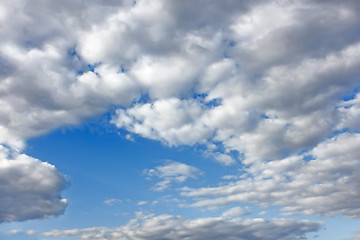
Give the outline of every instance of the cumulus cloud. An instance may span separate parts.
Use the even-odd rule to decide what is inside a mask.
[[[184,196],[199,197],[192,206],[220,205],[238,202],[251,202],[266,205],[272,204],[282,206],[284,211],[290,214],[300,213],[307,214],[359,216],[359,206],[352,195],[358,195],[357,170],[359,156],[350,143],[358,140],[358,122],[359,108],[357,90],[359,86],[360,52],[359,33],[353,33],[360,21],[357,11],[359,4],[354,1],[338,4],[331,1],[316,2],[308,1],[291,2],[287,1],[271,2],[257,2],[247,6],[241,11],[231,11],[227,17],[222,16],[219,21],[226,24],[220,30],[215,23],[207,28],[193,30],[190,25],[179,29],[188,31],[176,46],[183,51],[178,54],[182,61],[174,57],[172,52],[161,52],[161,57],[149,54],[135,66],[136,79],[143,85],[154,73],[146,67],[152,63],[158,74],[164,73],[167,79],[174,79],[173,88],[169,87],[170,95],[154,91],[157,81],[150,87],[148,103],[139,102],[128,108],[121,108],[116,111],[112,121],[118,127],[148,138],[159,140],[171,146],[203,144],[209,149],[205,153],[228,166],[235,161],[227,154],[231,151],[237,151],[247,173],[241,176],[239,181],[234,181],[219,187],[198,189],[184,189]],[[182,69],[186,61],[190,63],[197,59],[196,70],[184,71],[184,85],[179,86],[177,76],[171,76],[158,65],[164,58],[176,64]],[[326,146],[342,145],[344,141],[349,142],[335,157],[318,155],[318,151]],[[147,76],[137,74],[138,66],[143,69]],[[188,87],[192,91],[190,96],[184,93]],[[350,99],[344,100],[350,93],[356,92]],[[350,132],[346,134],[338,134],[344,131]],[[177,19],[167,15],[168,19]]]
[[[350,119],[356,122],[357,105],[346,111],[339,108],[332,108],[337,104],[341,104],[341,96],[350,88],[357,86],[357,80],[356,76],[360,64],[359,57],[360,44],[355,44],[336,53],[331,53],[323,58],[304,60],[298,66],[280,66],[269,69],[264,77],[260,79],[258,84],[251,86],[251,92],[245,92],[249,87],[245,86],[241,78],[237,79],[233,78],[225,79],[210,91],[205,99],[189,99],[181,100],[177,98],[155,100],[154,103],[138,104],[128,109],[118,109],[112,121],[116,126],[145,137],[162,141],[170,145],[193,145],[197,143],[205,143],[209,140],[222,143],[226,149],[238,151],[246,156],[245,162],[250,163],[255,161],[272,160],[283,156],[284,152],[295,152],[314,146],[323,139],[337,129],[336,125],[346,121],[354,126]],[[217,158],[220,162],[231,164],[231,160],[220,154]],[[221,104],[214,106],[208,106],[207,102],[221,99]]]
[[[58,172],[54,166],[23,154],[11,153],[10,150],[0,145],[0,182],[2,183],[0,187],[0,222],[21,221],[30,219],[45,218],[59,215],[63,213],[67,204],[67,200],[61,197],[60,193],[67,185],[65,178]]]
[[[47,237],[55,237],[59,238],[68,237],[75,237],[79,239],[136,239],[194,239],[198,240],[213,239],[257,239],[266,240],[279,239],[283,240],[298,239],[305,236],[306,233],[313,232],[320,229],[321,224],[316,222],[280,219],[265,220],[263,219],[251,219],[245,220],[238,218],[225,218],[221,217],[215,218],[200,218],[192,220],[178,216],[166,215],[152,216],[154,215],[145,215],[138,213],[137,218],[129,221],[127,224],[117,228],[93,227],[94,228],[63,230],[53,230],[49,232],[42,233],[41,235]]]
[[[192,206],[197,207],[222,206],[234,203],[243,203],[249,202],[265,206],[274,205],[281,206],[285,215],[299,214],[316,215],[344,215],[348,217],[356,218],[360,218],[360,205],[358,200],[360,196],[359,179],[360,153],[358,145],[360,138],[360,134],[355,134],[345,133],[321,143],[304,155],[293,156],[274,161],[266,162],[257,165],[253,165],[246,170],[241,180],[230,182],[217,187],[201,188],[197,189],[183,188],[183,196],[196,197]]]
[[[145,137],[159,140],[170,145],[191,145],[213,141],[222,143],[225,148],[243,153],[248,161],[279,158],[285,152],[295,152],[315,145],[331,133],[339,122],[339,109],[332,109],[346,92],[358,86],[359,62],[359,35],[356,30],[360,21],[357,12],[359,5],[356,1],[348,1],[340,4],[329,1],[318,2],[306,1],[293,2],[285,1],[226,1],[222,3],[213,2],[205,4],[195,0],[191,4],[174,1],[110,1],[105,4],[98,1],[87,4],[81,1],[75,4],[67,1],[63,4],[36,1],[32,4],[20,0],[18,5],[6,0],[1,3],[2,16],[17,15],[16,21],[8,22],[2,21],[0,52],[3,80],[0,87],[1,95],[0,142],[21,150],[26,139],[45,133],[62,125],[80,124],[84,119],[105,113],[111,106],[122,106],[115,114],[112,121],[116,126]],[[232,162],[229,156],[220,155],[214,158],[228,166]],[[345,123],[356,127],[350,120]],[[41,23],[42,28],[33,28]]]
[[[78,35],[97,21],[105,20],[106,16],[114,12],[117,6],[122,8],[122,4],[116,3],[101,4],[96,1],[91,4],[84,6],[84,2],[74,3],[66,1],[61,4],[38,1],[30,3],[20,0],[15,2],[11,1],[1,1],[0,6],[5,16],[16,16],[12,21],[6,21],[4,17],[0,23],[1,27],[0,35],[3,40],[0,45],[0,74],[1,78],[0,89],[1,93],[0,102],[1,115],[0,122],[0,142],[21,150],[27,139],[47,132],[62,125],[79,124],[86,118],[95,116],[103,113],[113,104],[130,104],[136,94],[135,85],[125,74],[118,73],[118,69],[108,64],[101,65],[94,71],[88,67],[89,63],[84,61],[84,56],[79,56],[77,47]]]
[[[145,169],[144,174],[150,177],[155,176],[163,180],[156,183],[152,190],[158,191],[162,191],[168,188],[174,182],[180,183],[185,181],[189,178],[195,178],[202,173],[200,170],[192,166],[182,163],[170,160],[167,160],[164,165],[158,166],[154,169]]]
[[[192,145],[211,136],[213,130],[208,128],[198,120],[201,116],[203,110],[200,104],[191,100],[182,100],[175,98],[163,99],[159,100],[154,103],[140,104],[135,105],[133,108],[125,110],[121,109],[117,110],[112,120],[115,125],[120,128],[124,128],[132,132],[148,138],[164,141],[166,143],[170,145],[178,145],[183,144],[188,145]]]

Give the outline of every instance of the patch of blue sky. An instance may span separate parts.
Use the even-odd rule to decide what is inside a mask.
[[[318,240],[345,240],[352,239],[359,230],[360,223],[360,219],[354,219],[348,218],[341,216],[337,216],[329,217],[325,216],[303,215],[294,215],[286,218],[300,220],[304,220],[315,221],[323,223],[323,227],[317,232],[312,233],[308,234],[309,239],[315,238]],[[339,226],[343,226],[340,232],[339,230]]]
[[[96,67],[98,67],[101,63],[102,62],[97,62],[99,63],[89,64],[87,65],[89,70],[92,72],[95,72]]]
[[[354,99],[356,95],[360,92],[360,86],[357,87],[350,91],[347,91],[342,98],[343,101],[348,101]]]
[[[41,160],[55,165],[60,172],[68,177],[70,185],[62,195],[69,200],[69,205],[64,215],[48,221],[44,221],[41,225],[56,229],[60,227],[77,228],[95,226],[117,226],[126,222],[133,217],[134,212],[141,210],[155,211],[156,214],[167,213],[175,213],[190,217],[196,217],[193,209],[180,209],[178,201],[183,201],[178,189],[184,186],[195,187],[206,185],[215,185],[225,175],[227,170],[234,170],[230,173],[236,173],[233,167],[219,171],[219,164],[203,157],[202,153],[191,147],[170,148],[163,145],[160,142],[137,137],[135,142],[128,141],[125,137],[119,136],[127,132],[108,129],[103,131],[93,126],[100,125],[95,123],[89,123],[80,128],[61,129],[50,134],[30,140],[25,153]],[[183,183],[174,183],[167,189],[162,192],[155,192],[151,190],[155,183],[161,180],[154,176],[149,182],[143,174],[144,169],[152,169],[160,165],[167,159],[181,162],[195,167],[205,173],[196,179],[189,179]],[[108,199],[120,199],[119,203],[109,206],[103,203]],[[147,204],[139,206],[138,201],[147,201]],[[163,201],[164,196],[171,196],[167,201]],[[158,202],[162,204],[152,204]]]
[[[81,75],[88,71],[91,70],[88,65],[84,62],[83,62],[81,58],[78,54],[76,49],[76,45],[75,47],[69,48],[67,52],[69,63],[73,64],[68,66],[73,69],[74,69],[77,75]]]
[[[210,101],[209,101],[206,99],[208,95],[209,94],[203,93],[199,93],[194,89],[192,89],[192,99],[194,99],[198,101],[204,105],[205,107],[209,108],[213,108],[221,105],[222,103],[222,99],[218,98],[214,99]]]
[[[303,158],[304,161],[308,162],[315,159],[314,156],[310,155],[305,155]]]
[[[150,103],[152,99],[151,98],[149,94],[147,93],[143,93],[138,97],[140,98],[135,99],[132,104],[133,105],[137,104],[141,104]]]
[[[224,39],[222,42],[224,50],[223,55],[224,58],[230,58],[231,56],[230,57],[232,49],[232,48],[236,46],[236,41],[229,39]]]
[[[207,101],[205,104],[205,106],[209,108],[213,108],[221,105],[222,101],[222,99],[218,98],[214,99],[210,101]]]
[[[127,70],[124,64],[120,64],[118,73],[123,73],[127,72]]]

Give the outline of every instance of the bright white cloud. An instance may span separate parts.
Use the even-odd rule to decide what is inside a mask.
[[[157,101],[153,104],[149,103],[141,105],[136,105],[132,108],[127,110],[117,109],[115,117],[111,120],[118,128],[125,128],[130,131],[148,138],[160,140],[170,145],[180,145],[178,144],[192,145],[211,136],[212,130],[208,128],[198,120],[201,116],[202,112],[202,108],[200,104],[192,100],[182,101],[176,98],[169,99],[162,99]]]
[[[145,169],[143,173],[150,177],[155,176],[163,180],[157,182],[153,188],[153,190],[158,191],[162,191],[168,188],[174,182],[180,183],[185,181],[189,178],[197,178],[198,175],[203,174],[200,170],[192,166],[182,163],[170,160],[167,160],[164,165],[158,166],[154,169]]]
[[[279,219],[265,220],[263,219],[243,220],[239,218],[225,218],[221,217],[215,218],[201,218],[192,220],[178,216],[166,215],[155,216],[138,214],[137,218],[130,221],[126,224],[117,228],[93,227],[94,228],[63,230],[55,230],[41,234],[42,236],[59,238],[68,237],[75,237],[79,239],[91,239],[95,240],[99,239],[129,239],[133,240],[138,239],[190,239],[199,240],[212,239],[216,240],[225,239],[254,239],[269,240],[278,239],[284,240],[297,239],[304,236],[307,233],[316,231],[320,229],[321,224],[316,222]]]
[[[67,204],[67,200],[62,198],[60,194],[67,184],[65,178],[57,171],[55,167],[49,164],[30,157],[26,155],[12,152],[0,144],[0,182],[2,183],[0,186],[0,222],[21,221],[30,219],[45,218],[59,215],[63,213]]]

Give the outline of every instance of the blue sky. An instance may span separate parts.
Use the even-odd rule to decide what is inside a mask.
[[[360,238],[360,92],[360,21],[358,1],[197,1],[128,0],[118,1],[47,1],[5,0],[0,3],[0,202],[0,238],[5,240],[148,239],[283,239],[356,240]]]

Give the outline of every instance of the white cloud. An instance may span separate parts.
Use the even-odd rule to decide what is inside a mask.
[[[223,178],[221,179],[228,180],[234,180],[239,179],[239,176],[235,175],[226,175],[220,178]]]
[[[148,201],[138,201],[137,204],[138,206],[142,206],[148,204]]]
[[[347,128],[354,130],[360,129],[360,124],[358,120],[360,117],[360,93],[356,94],[354,98],[350,100],[342,102],[339,105],[339,109],[340,120],[338,124],[338,129],[341,130]]]
[[[149,103],[141,105],[136,105],[132,108],[126,110],[118,109],[112,121],[117,127],[126,129],[130,131],[148,138],[160,140],[170,145],[181,145],[179,144],[191,145],[211,137],[213,131],[205,126],[202,122],[198,121],[202,113],[202,107],[197,101],[187,100],[182,101],[176,98],[172,98],[170,99],[162,99],[155,102],[153,104]]]
[[[0,84],[1,95],[0,100],[1,111],[0,126],[0,143],[6,144],[17,149],[22,149],[27,139],[47,132],[63,125],[79,124],[86,118],[102,114],[112,105],[130,104],[138,94],[139,87],[127,76],[123,73],[117,73],[119,68],[105,63],[97,67],[94,73],[88,68],[83,56],[79,56],[78,47],[78,34],[99,20],[103,21],[105,17],[115,11],[118,4],[114,3],[110,5],[95,3],[84,6],[82,3],[73,3],[66,1],[61,4],[37,1],[30,3],[19,0],[15,5],[13,1],[2,1],[0,5],[7,15],[18,16],[11,21],[1,21],[0,35],[3,40],[0,45],[0,75],[2,80]],[[77,74],[81,71],[85,74]]]
[[[192,145],[210,140],[222,142],[224,147],[244,153],[249,161],[279,158],[283,152],[295,152],[315,145],[330,133],[337,124],[337,111],[331,108],[346,92],[356,86],[359,66],[358,36],[355,30],[359,22],[356,10],[359,4],[348,2],[340,4],[306,2],[270,1],[246,1],[219,3],[213,2],[204,7],[201,2],[181,3],[174,1],[139,1],[134,5],[131,1],[83,4],[66,1],[64,4],[35,2],[31,4],[14,4],[10,1],[2,1],[2,15],[16,15],[18,19],[5,24],[0,33],[4,38],[0,46],[0,54],[3,80],[0,87],[1,95],[0,141],[18,149],[22,148],[26,139],[42,134],[63,125],[78,124],[87,118],[102,114],[112,106],[123,106],[112,121],[117,126],[145,137],[160,140],[170,145]],[[149,97],[149,101],[143,104],[138,103],[127,109],[142,94]],[[204,94],[204,99],[193,100],[194,94]],[[210,101],[217,101],[218,106],[209,108]],[[230,164],[231,160],[220,157],[220,161]],[[314,126],[308,132],[309,122]],[[208,16],[217,16],[216,21]],[[202,11],[192,11],[201,7]],[[20,28],[25,31],[13,31]],[[88,64],[93,66],[91,71]]]
[[[11,230],[10,230],[6,233],[11,234],[18,234],[24,232],[20,229],[13,229]]]
[[[235,217],[247,215],[251,214],[251,212],[249,208],[247,207],[244,208],[240,207],[233,207],[226,211],[222,214],[222,217]]]
[[[232,182],[216,187],[202,188],[196,189],[184,188],[182,195],[190,197],[195,197],[195,202],[191,205],[195,207],[218,206],[227,205],[231,203],[244,203],[249,202],[265,206],[274,205],[281,206],[285,215],[294,214],[321,215],[344,215],[348,217],[356,218],[360,218],[360,206],[357,200],[360,196],[359,180],[360,152],[358,145],[360,138],[359,134],[345,133],[321,143],[307,153],[278,160],[252,165],[247,169],[247,177],[238,181]],[[309,157],[314,159],[304,161],[304,157]]]
[[[196,240],[215,239],[252,239],[271,240],[275,239],[284,240],[297,239],[304,236],[306,233],[320,230],[321,224],[316,222],[281,219],[264,220],[260,218],[243,220],[238,218],[225,218],[221,217],[215,218],[200,218],[192,220],[178,216],[164,215],[155,216],[138,214],[137,218],[129,221],[127,224],[117,228],[93,227],[94,228],[63,230],[53,230],[49,232],[42,233],[41,235],[47,237],[75,237],[79,239],[124,239],[177,239],[192,239]]]
[[[11,152],[6,147],[0,145],[0,179],[1,183],[0,190],[0,222],[21,221],[31,219],[45,218],[59,215],[63,213],[67,204],[67,200],[62,198],[60,194],[67,184],[65,178],[57,171],[55,167],[49,164],[30,157],[24,154],[19,154],[15,152]]]
[[[32,229],[27,231],[26,230],[26,234],[32,236],[30,235],[35,235],[37,232],[38,231]]]
[[[232,165],[237,162],[230,156],[226,154],[218,152],[211,152],[211,150],[209,150],[205,152],[205,156],[209,157],[213,157],[215,161],[219,162],[221,164],[227,166]]]
[[[156,176],[162,180],[156,183],[152,190],[158,191],[162,191],[168,188],[174,182],[180,183],[185,181],[189,178],[195,178],[202,173],[200,170],[192,166],[182,163],[170,160],[167,160],[164,165],[158,166],[154,169],[145,169],[143,173],[150,177]]]
[[[112,206],[118,203],[121,203],[122,201],[121,199],[111,198],[110,199],[106,199],[104,202],[105,205]]]
[[[282,157],[284,152],[291,153],[297,152],[314,146],[335,130],[341,115],[347,115],[342,118],[355,119],[358,110],[356,106],[351,109],[353,113],[332,107],[340,102],[339,100],[349,86],[353,87],[357,85],[356,76],[360,65],[359,56],[359,44],[355,44],[339,51],[317,59],[305,59],[295,66],[281,66],[269,69],[257,85],[245,86],[242,77],[226,79],[216,85],[208,94],[205,100],[188,99],[182,100],[175,98],[157,100],[152,103],[138,104],[128,109],[118,109],[112,121],[116,126],[145,137],[162,141],[170,145],[193,145],[197,143],[205,143],[209,140],[222,143],[226,150],[235,150],[245,154],[245,163],[250,163],[255,161],[272,160]],[[216,159],[228,165],[234,162],[227,155],[214,155]],[[210,100],[221,99],[220,105],[211,107],[206,105]],[[355,125],[347,120],[355,129]]]

